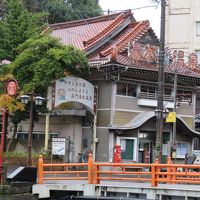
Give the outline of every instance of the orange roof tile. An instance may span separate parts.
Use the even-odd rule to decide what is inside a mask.
[[[50,25],[49,28],[44,31],[45,32],[49,30],[50,29],[52,29],[52,35],[60,39],[61,39],[62,43],[66,45],[73,45],[83,50],[85,48],[83,44],[83,41],[89,41],[90,44],[92,38],[95,37],[100,34],[102,37],[102,31],[108,27],[109,27],[111,23],[123,13],[116,13],[118,14],[114,14],[97,17],[87,19],[68,22],[55,24]]]
[[[136,22],[130,11],[125,12],[92,18],[88,19],[69,22],[49,25],[49,29],[53,29],[52,30],[52,35],[56,37],[61,39],[62,43],[68,45],[70,44],[87,52],[87,50],[93,48],[98,42],[98,46],[93,53],[89,54],[90,66],[93,67],[108,63],[114,61],[114,62],[134,68],[148,70],[158,71],[156,63],[151,62],[140,61],[136,61],[122,53],[128,48],[128,44],[133,41],[135,42],[140,40],[147,32],[151,32],[155,37],[157,41],[158,40],[150,26],[148,21]],[[185,76],[196,77],[200,77],[200,71],[188,67],[185,65],[178,68],[178,73]],[[110,35],[126,20],[131,16],[132,18],[123,30],[113,37],[108,41],[99,45],[99,41],[100,42]],[[174,66],[170,65],[166,65],[164,70],[168,73],[174,73]],[[47,28],[44,32],[48,30]]]
[[[138,21],[134,26],[134,24],[129,27],[129,31],[125,34],[123,34],[115,44],[117,46],[118,50],[123,50],[121,49],[128,45],[129,42],[134,40],[137,41],[137,38],[142,36],[143,34],[147,32],[150,27],[149,26],[149,21],[143,21],[138,23]],[[101,55],[106,56],[111,53],[111,51],[112,47],[111,47],[101,52]]]
[[[85,50],[87,50],[90,46],[98,41],[112,32],[113,32],[113,30],[117,28],[127,17],[131,15],[131,12],[130,11],[122,13],[115,18],[108,26],[95,36],[84,42],[86,46]]]

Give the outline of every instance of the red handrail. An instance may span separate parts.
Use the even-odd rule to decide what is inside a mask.
[[[88,163],[72,163],[44,164],[42,156],[40,156],[38,163],[38,183],[41,184],[46,180],[88,180],[88,184],[99,184],[101,180],[120,181],[134,181],[147,182],[151,183],[151,187],[156,187],[159,183],[163,183],[174,184],[181,183],[200,184],[200,165],[174,164],[172,164],[171,158],[168,158],[167,164],[159,164],[157,159],[153,164],[139,163],[98,163],[93,161],[91,153],[89,156]],[[193,170],[196,168],[197,172]]]

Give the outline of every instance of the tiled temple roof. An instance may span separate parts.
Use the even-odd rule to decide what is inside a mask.
[[[52,35],[56,37],[61,39],[62,43],[68,45],[72,45],[85,51],[88,56],[90,62],[90,66],[94,68],[96,66],[102,65],[113,62],[133,68],[155,71],[158,71],[158,67],[157,60],[152,61],[153,57],[158,58],[158,53],[153,56],[152,49],[156,53],[159,45],[159,41],[152,29],[148,21],[143,21],[137,22],[130,11],[125,11],[125,12],[82,20],[75,21],[50,25],[49,28],[44,31],[45,32],[50,29],[52,30]],[[177,69],[177,73],[184,76],[195,77],[200,77],[200,70],[193,66],[195,65],[191,64],[184,64],[178,65]],[[138,50],[137,43],[143,43],[146,38],[153,38],[154,44],[149,44],[153,47],[147,46],[143,46],[142,49]],[[165,72],[170,73],[174,73],[174,64],[169,64],[165,66]],[[132,44],[132,56],[130,56],[129,48]],[[148,47],[152,52],[147,52]],[[88,50],[90,52],[87,54]],[[140,60],[138,59],[143,58]]]

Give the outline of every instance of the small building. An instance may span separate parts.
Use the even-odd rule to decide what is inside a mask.
[[[52,36],[60,39],[63,44],[76,46],[85,52],[89,60],[91,74],[86,79],[98,87],[97,126],[97,136],[93,139],[93,117],[85,108],[80,105],[71,105],[71,107],[65,107],[60,110],[54,111],[54,116],[50,116],[50,134],[58,134],[60,136],[69,138],[69,144],[74,144],[69,148],[77,149],[72,151],[74,158],[70,161],[77,161],[79,151],[89,150],[92,144],[96,146],[96,154],[95,156],[97,161],[112,161],[114,148],[115,144],[120,144],[122,151],[122,162],[153,162],[155,158],[156,124],[155,110],[157,106],[158,74],[158,59],[159,41],[151,27],[148,21],[137,21],[129,10],[124,12],[98,17],[82,20],[50,25],[46,31],[52,29]],[[176,144],[177,148],[176,155],[177,160],[183,160],[186,153],[193,154],[193,150],[198,150],[198,143],[199,133],[194,130],[194,120],[197,94],[200,83],[200,72],[197,67],[197,61],[195,56],[190,55],[187,63],[184,62],[181,52],[167,53],[164,71],[164,106],[169,112],[173,111],[174,105],[174,92],[177,91],[177,103],[176,108],[177,112],[176,123]],[[169,155],[170,141],[172,140],[173,124],[164,122],[163,131],[163,156]],[[35,125],[35,131],[44,131],[45,118],[41,117],[39,123]],[[178,79],[176,88],[174,88],[174,81],[176,71]],[[78,112],[75,112],[74,107],[77,107]],[[40,140],[41,144],[44,142]]]

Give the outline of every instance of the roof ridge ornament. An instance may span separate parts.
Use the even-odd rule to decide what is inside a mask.
[[[117,45],[113,45],[111,49],[111,60],[113,61],[117,61],[118,52],[118,48]]]

